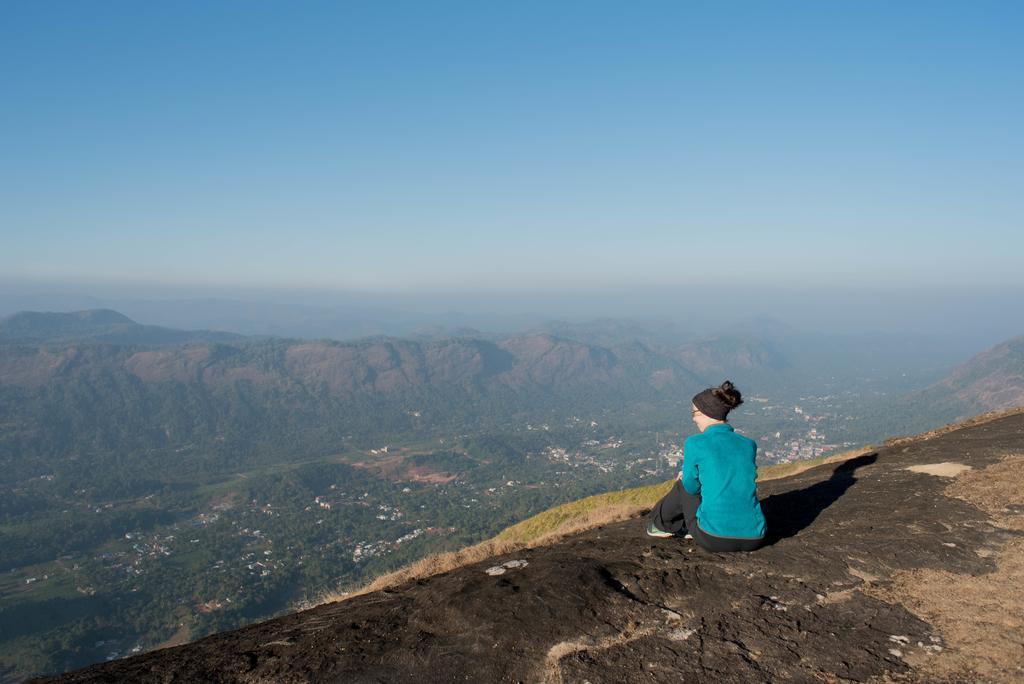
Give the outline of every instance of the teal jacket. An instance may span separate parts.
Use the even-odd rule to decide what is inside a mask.
[[[765,534],[766,524],[756,491],[757,470],[755,460],[757,445],[753,440],[736,433],[731,425],[724,423],[709,426],[704,432],[688,437],[684,443],[684,459],[682,473],[682,485],[689,494],[701,495],[701,502],[696,514],[699,526],[706,533],[717,536],[739,538],[762,538]]]

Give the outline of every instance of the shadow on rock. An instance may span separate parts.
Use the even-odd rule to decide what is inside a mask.
[[[761,502],[768,529],[765,545],[771,545],[783,539],[794,536],[812,524],[819,514],[840,498],[857,479],[854,475],[856,469],[874,463],[877,459],[877,453],[870,453],[843,462],[838,465],[829,479],[805,488],[770,496]]]

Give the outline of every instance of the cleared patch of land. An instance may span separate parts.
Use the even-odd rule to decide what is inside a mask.
[[[971,466],[959,463],[945,462],[910,466],[906,469],[911,472],[927,474],[944,477],[955,477],[966,471],[970,470]]]

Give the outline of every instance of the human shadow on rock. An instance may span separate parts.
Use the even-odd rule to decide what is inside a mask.
[[[812,524],[819,514],[840,498],[857,480],[854,474],[858,468],[872,464],[877,460],[877,453],[869,453],[840,463],[834,470],[829,479],[804,488],[770,496],[760,502],[767,524],[766,546],[795,535]]]

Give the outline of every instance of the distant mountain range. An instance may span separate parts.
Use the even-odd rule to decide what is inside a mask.
[[[0,352],[0,384],[38,387],[60,377],[70,377],[92,369],[122,370],[144,382],[199,383],[216,388],[240,380],[259,384],[297,382],[308,388],[326,389],[334,397],[368,394],[387,395],[428,387],[483,391],[544,389],[556,393],[575,387],[600,387],[619,396],[695,388],[731,370],[779,369],[788,363],[774,347],[753,337],[719,337],[668,345],[669,333],[656,335],[629,321],[603,320],[585,324],[555,322],[518,335],[489,335],[466,329],[454,337],[433,329],[411,338],[372,337],[350,342],[274,340],[210,331],[185,331],[139,324],[116,311],[99,309],[67,313],[21,312],[0,321],[0,345],[20,347]],[[130,352],[86,349],[95,344],[140,348]]]
[[[21,312],[0,321],[0,344],[19,348],[0,351],[0,384],[39,387],[55,379],[71,377],[95,369],[122,370],[146,383],[172,382],[198,383],[217,388],[241,380],[258,384],[297,382],[341,397],[367,393],[385,395],[431,386],[484,390],[491,389],[570,388],[581,384],[636,389],[645,385],[658,389],[680,381],[692,386],[702,381],[682,363],[685,355],[701,358],[701,349],[693,348],[684,355],[663,354],[635,341],[606,348],[539,332],[491,340],[473,337],[426,339],[367,338],[352,342],[273,340],[209,331],[183,331],[139,324],[111,309],[67,313]],[[138,350],[88,349],[95,344]]]
[[[201,342],[228,342],[240,340],[243,336],[231,333],[206,331],[186,331],[140,324],[117,312],[107,309],[97,309],[64,313],[23,311],[0,320],[0,344],[51,344],[67,342],[85,343],[89,342],[124,345],[174,345]]]
[[[509,336],[473,337],[369,338],[353,341],[267,339],[207,331],[185,331],[142,325],[110,309],[69,313],[22,312],[0,321],[0,406],[15,429],[0,435],[0,456],[13,459],[15,453],[57,454],[86,444],[105,449],[151,448],[156,443],[211,442],[229,433],[244,444],[294,433],[297,445],[310,435],[329,440],[348,435],[505,423],[527,416],[624,409],[643,404],[677,407],[702,387],[730,378],[768,392],[783,385],[814,391],[816,378],[898,373],[903,360],[914,354],[913,339],[799,337],[775,328],[764,338],[740,333],[672,344],[669,336],[642,332],[630,341],[628,324],[617,320],[580,325],[554,324],[564,333],[609,342],[603,345],[539,331]],[[1024,404],[1024,337],[994,347],[955,370],[951,376],[900,401],[890,391],[877,411],[901,411],[943,419]]]
[[[302,387],[310,391],[325,391],[334,398],[415,396],[457,393],[470,396],[505,393],[566,397],[581,392],[590,398],[649,399],[668,393],[683,396],[692,389],[727,378],[774,380],[803,372],[843,374],[842,358],[866,372],[898,369],[916,353],[914,338],[803,335],[772,321],[757,321],[724,335],[686,340],[684,333],[671,324],[654,329],[627,320],[601,319],[585,323],[550,322],[518,335],[486,334],[463,328],[456,337],[440,328],[426,329],[411,338],[374,337],[345,342],[259,338],[206,330],[188,331],[140,324],[113,310],[97,309],[65,313],[24,311],[0,320],[0,385],[39,388],[54,380],[96,371],[123,372],[143,383],[177,382],[221,389],[241,380],[255,386]],[[963,415],[1024,404],[1024,336],[1000,344],[956,368],[952,374],[915,395],[919,401],[963,406]],[[86,349],[99,344],[119,349]]]
[[[44,464],[82,450],[127,453],[191,444],[228,450],[230,458],[285,459],[341,442],[346,436],[446,432],[509,424],[524,418],[617,409],[643,402],[679,403],[709,382],[677,357],[636,342],[604,347],[539,333],[513,336],[495,341],[465,337],[430,340],[375,338],[352,341],[260,339],[204,331],[186,332],[140,325],[113,311],[91,311],[66,314],[21,313],[0,322],[0,408],[6,428],[0,432],[0,465],[9,466],[5,476],[16,478],[42,471]]]

